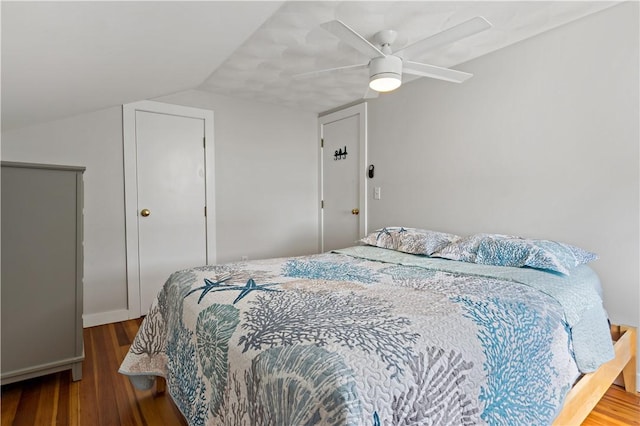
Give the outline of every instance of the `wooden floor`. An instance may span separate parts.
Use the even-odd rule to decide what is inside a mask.
[[[133,320],[84,329],[85,359],[83,366],[83,379],[77,382],[71,382],[69,371],[2,386],[1,411],[2,426],[17,425],[113,426],[122,425],[187,425],[182,416],[167,394],[154,396],[152,391],[136,391],[127,378],[117,372],[121,362],[126,354],[141,321]]]
[[[140,319],[85,329],[84,333],[86,358],[83,367],[83,380],[76,382],[71,382],[69,371],[2,386],[1,413],[2,426],[17,425],[75,425],[86,426],[149,425],[187,425],[167,393],[155,397],[152,391],[139,391],[134,389],[127,378],[116,372],[140,324]],[[613,385],[582,426],[640,425],[640,395],[627,393]]]

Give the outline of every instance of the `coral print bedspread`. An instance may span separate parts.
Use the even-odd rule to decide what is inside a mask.
[[[417,256],[393,252],[394,259],[386,259],[391,251],[375,247],[356,247],[336,253],[201,267],[176,272],[169,278],[145,319],[120,369],[139,387],[150,387],[154,375],[166,377],[170,394],[190,425],[474,425],[548,425],[559,411],[568,390],[579,374],[565,309],[557,299],[532,286],[504,276],[505,268],[482,266],[481,273],[456,271],[461,262],[430,258],[426,265],[409,265]],[[576,324],[582,319],[573,312]],[[490,270],[501,271],[493,278]]]

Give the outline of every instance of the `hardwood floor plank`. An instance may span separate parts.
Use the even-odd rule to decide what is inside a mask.
[[[85,360],[83,366],[83,379],[74,383],[68,371],[3,386],[1,400],[1,426],[35,426],[48,425],[81,426],[125,426],[188,425],[167,393],[157,394],[152,390],[141,391],[134,388],[126,376],[119,374],[117,370],[125,356],[142,320],[138,319],[85,329]],[[640,395],[625,392],[620,386],[612,386],[581,426],[640,426]]]
[[[120,424],[119,413],[114,380],[116,378],[114,374],[104,374],[100,376],[100,386],[97,386],[97,396],[100,403],[98,406],[100,425],[111,425]],[[93,342],[96,353],[101,354],[96,358],[96,369],[100,371],[108,371],[112,372],[117,370],[114,366],[111,356],[112,352],[107,346],[112,343],[108,339],[108,325],[106,326],[98,327],[95,331]]]
[[[117,335],[117,340],[118,346],[128,346],[132,343],[132,338],[128,335],[124,326],[122,322],[118,323],[112,324],[112,326],[115,331],[116,337]]]
[[[8,385],[2,387],[1,402],[0,406],[2,411],[2,416],[1,426],[12,426],[14,419],[21,397],[22,391],[22,387],[20,383],[16,383]]]
[[[127,383],[123,381],[121,375],[114,376],[113,385],[115,395],[115,399],[121,424],[147,425],[141,414],[134,394],[131,390]],[[117,372],[122,359],[120,352],[121,337],[124,330],[122,327],[118,327],[118,324],[112,324],[107,327],[107,337],[110,341],[108,345],[111,349],[107,355],[109,362],[108,362],[110,370]],[[121,331],[119,336],[118,328]]]
[[[66,423],[70,426],[79,426],[79,419],[81,418],[80,409],[80,381],[76,382],[73,382],[69,380],[70,384],[69,389],[69,416],[68,423]],[[59,422],[58,425],[64,425],[65,423]],[[70,380],[71,375],[67,374]]]
[[[59,382],[59,392],[57,406],[57,413],[55,419],[55,425],[70,425],[71,423],[70,415],[71,409],[71,396],[70,375],[63,372],[57,374]]]
[[[93,339],[93,328],[84,329],[85,358],[83,365],[83,377],[79,384],[79,400],[78,405],[79,419],[83,419],[77,423],[99,426],[98,409],[99,400],[97,396],[97,389],[100,382],[98,376],[100,372],[96,367],[96,361],[97,355]]]
[[[161,423],[176,425],[187,425],[182,419],[176,417],[174,413],[166,403],[161,402],[168,402],[168,395],[162,396],[154,396],[152,390],[146,391],[136,391],[138,398],[138,402],[141,410],[150,425]],[[181,423],[180,420],[184,422]]]
[[[43,377],[40,387],[40,393],[36,410],[35,423],[41,425],[55,424],[55,420],[57,413],[57,408],[59,393],[59,380],[56,373]]]
[[[123,325],[127,334],[129,338],[129,343],[126,345],[128,350],[128,348],[133,340],[143,320],[143,318],[137,318],[139,319],[135,319],[123,322]]]
[[[29,426],[36,425],[35,421],[36,409],[40,396],[41,390],[40,379],[30,379],[25,381],[25,385],[22,391],[22,393],[15,415],[12,425],[17,426]]]
[[[610,388],[583,423],[582,426],[596,426],[609,425],[614,426],[618,425],[633,426],[640,426],[640,394],[634,394],[626,392],[623,388],[615,385]]]

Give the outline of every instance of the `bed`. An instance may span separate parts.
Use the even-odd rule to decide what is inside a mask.
[[[173,273],[155,300],[119,370],[139,388],[150,388],[157,376],[166,380],[166,388],[189,424],[228,425],[471,425],[566,424],[573,424],[594,397],[593,388],[610,384],[623,369],[631,381],[635,378],[635,343],[628,342],[635,334],[625,333],[623,355],[613,346],[595,272],[585,264],[574,266],[567,275],[556,271],[454,260],[440,249],[420,254],[409,253],[385,227],[386,233],[376,233],[375,240],[394,239],[391,249],[383,244],[355,246],[323,254],[196,267]],[[593,381],[584,391],[578,388],[586,380]],[[609,373],[592,379],[607,366]],[[452,237],[444,245],[460,240]]]

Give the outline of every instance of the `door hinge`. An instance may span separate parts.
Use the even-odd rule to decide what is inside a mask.
[[[206,137],[203,137],[203,148],[207,149],[206,148]]]
[[[204,215],[206,218],[207,214],[207,208],[208,207],[204,206]]]
[[[321,138],[321,148],[325,147],[324,146],[324,140],[325,139]]]
[[[321,209],[325,208],[324,207],[324,200],[321,200]]]

